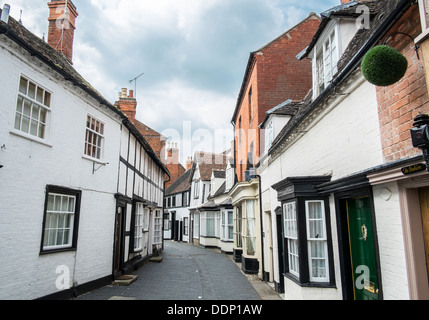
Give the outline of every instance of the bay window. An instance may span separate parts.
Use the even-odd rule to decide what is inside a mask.
[[[314,177],[298,177],[288,178],[272,186],[277,191],[278,199],[282,202],[283,228],[284,268],[284,276],[297,283],[304,286],[331,287],[335,285],[332,247],[331,240],[328,198],[319,194],[316,190],[318,185],[329,182],[332,177],[326,176],[316,176]]]

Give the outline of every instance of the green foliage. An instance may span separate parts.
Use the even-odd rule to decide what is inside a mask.
[[[361,67],[362,72],[365,78],[371,83],[378,86],[389,86],[399,81],[406,73],[408,66],[408,61],[398,50],[386,45],[380,45],[369,50],[362,60]]]

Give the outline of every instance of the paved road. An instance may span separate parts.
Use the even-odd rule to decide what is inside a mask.
[[[163,259],[161,263],[149,262],[133,274],[139,276],[135,282],[128,286],[109,285],[78,297],[77,300],[107,300],[111,299],[150,300],[261,300],[260,296],[246,277],[229,257],[218,252],[187,244],[165,241],[165,249],[162,255]]]

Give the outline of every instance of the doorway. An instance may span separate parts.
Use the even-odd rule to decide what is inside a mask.
[[[369,197],[361,198],[349,199],[346,201],[347,215],[347,222],[349,237],[350,255],[352,271],[353,287],[354,300],[379,300],[379,282],[377,268],[373,222],[372,217],[371,203]]]
[[[427,187],[419,189],[420,204],[422,223],[423,235],[425,252],[426,264],[428,278],[429,280],[429,188]]]
[[[123,229],[124,219],[126,208],[125,206],[119,206],[118,204],[115,217],[114,245],[114,251],[113,258],[114,256],[113,271],[113,275],[115,279],[122,275],[123,264],[124,260],[124,236]]]

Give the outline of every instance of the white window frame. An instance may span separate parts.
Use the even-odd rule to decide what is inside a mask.
[[[233,211],[231,210],[223,210],[221,214],[221,240],[226,241],[233,241],[234,237],[234,225],[233,220],[234,222]],[[228,218],[231,217],[231,219]]]
[[[160,244],[162,243],[163,235],[162,221],[163,217],[162,218],[161,210],[155,210],[154,225],[154,244]]]
[[[99,161],[104,158],[104,151],[105,135],[104,137],[105,129],[105,123],[96,117],[90,114],[87,114],[86,123],[86,127],[84,145],[84,156]],[[92,125],[94,120],[95,122],[94,128]],[[89,141],[91,135],[93,141]],[[97,131],[97,124],[99,124],[99,128]],[[93,151],[95,147],[95,152]]]
[[[15,106],[13,132],[19,135],[45,144],[49,137],[51,111],[53,94],[45,88],[25,75],[21,75],[19,79],[17,101]],[[23,81],[26,81],[25,92],[23,92]],[[28,119],[28,128],[24,123],[24,119]],[[33,90],[34,95],[30,93],[30,86],[35,89]]]
[[[143,203],[136,203],[135,215],[134,236],[134,252],[141,251],[143,248],[143,240],[144,220],[144,207]]]
[[[196,239],[200,237],[200,213],[195,211],[193,220],[194,219],[193,238],[197,238]]]
[[[194,184],[194,199],[200,198],[199,197],[200,181],[195,181]]]
[[[325,35],[319,39],[318,43],[314,46],[313,67],[313,87],[314,97],[316,97],[320,94],[327,88],[338,70],[337,65],[340,58],[341,46],[339,25],[336,21],[332,21],[330,26],[325,29]],[[323,62],[323,89],[321,85],[322,82],[320,78],[320,58]],[[332,49],[333,45],[335,49]]]
[[[294,276],[299,277],[300,272],[299,267],[299,249],[298,236],[297,219],[296,202],[292,201],[283,204],[283,208],[284,220],[284,236],[287,240],[289,269],[289,273],[293,274]]]
[[[327,238],[326,221],[324,200],[310,200],[305,202],[306,220],[307,236],[308,258],[309,277],[311,282],[329,282],[329,266]],[[312,268],[313,264],[313,260],[325,260],[325,277],[317,277],[313,276],[313,272]],[[310,219],[309,212],[309,203],[316,203],[320,204],[321,212],[321,217],[316,219]],[[317,243],[321,244],[322,249],[323,251],[324,257],[312,257],[312,245]],[[315,238],[311,236],[311,228],[310,223],[319,221],[321,224],[319,227],[319,231],[324,233],[322,235],[318,233]]]
[[[184,217],[183,219],[184,229],[183,234],[187,236],[188,236],[189,228],[188,221],[189,223],[188,217]]]

